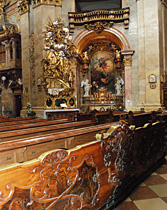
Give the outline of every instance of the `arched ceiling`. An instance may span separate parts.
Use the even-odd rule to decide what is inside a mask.
[[[107,31],[101,31],[101,33],[95,32],[89,33],[80,40],[77,46],[77,49],[79,53],[80,53],[86,49],[87,47],[88,46],[92,44],[103,42],[104,43],[113,43],[118,46],[118,49],[119,47],[122,51],[124,49],[123,45],[121,41],[116,35],[111,33]]]

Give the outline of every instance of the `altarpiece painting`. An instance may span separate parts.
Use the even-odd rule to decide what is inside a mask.
[[[98,51],[93,55],[90,66],[91,77],[91,81],[92,87],[95,85],[99,87],[97,88],[103,88],[107,89],[107,92],[110,92],[115,93],[115,85],[114,87],[115,81],[115,77],[114,62],[114,58],[111,53],[110,53],[106,51]]]

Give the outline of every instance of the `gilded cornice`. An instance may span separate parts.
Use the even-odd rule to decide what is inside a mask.
[[[161,0],[162,4],[166,7],[167,7],[167,0]]]
[[[18,10],[21,15],[29,11],[29,0],[22,0],[18,2]]]
[[[129,24],[129,17],[130,9],[128,8],[122,8],[124,9],[116,10],[99,10],[81,13],[77,13],[69,12],[69,18],[70,32],[73,33],[75,27],[78,26],[85,26],[87,29],[96,30],[100,29],[99,30],[103,29],[107,27],[111,27],[114,24],[124,24],[124,28],[128,28]]]
[[[33,0],[33,8],[34,8],[40,5],[48,5],[61,6],[61,0]]]

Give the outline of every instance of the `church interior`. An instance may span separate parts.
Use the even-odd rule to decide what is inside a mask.
[[[163,210],[167,209],[167,47],[167,0],[23,0],[0,0],[0,187],[0,209],[19,210],[23,209],[32,210],[44,209],[49,210],[92,210]]]

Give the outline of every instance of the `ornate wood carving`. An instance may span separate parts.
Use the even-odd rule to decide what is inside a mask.
[[[121,122],[120,121],[120,125],[115,128],[113,132],[105,137],[105,135],[102,135],[101,138],[102,142],[101,143],[101,147],[104,157],[104,165],[107,167],[108,171],[108,181],[110,185],[115,185],[115,187],[112,194],[112,199],[115,199],[122,190],[126,188],[128,184],[131,180],[133,176],[135,168],[136,167],[133,159],[134,155],[134,130],[129,129],[129,127]]]
[[[59,150],[61,151],[56,151],[45,156],[38,167],[32,168],[29,172],[30,179],[32,180],[30,185],[20,185],[17,183],[9,183],[7,187],[8,191],[8,197],[0,198],[0,202],[6,202],[6,204],[2,206],[2,210],[8,209],[12,209],[16,210],[21,209],[37,210],[46,209],[80,209],[84,207],[91,207],[95,205],[98,201],[98,192],[100,185],[100,181],[98,172],[93,160],[92,156],[86,155],[80,162],[78,155],[70,156],[68,152],[63,150]],[[3,193],[2,191],[1,195],[2,197]]]
[[[23,164],[19,164],[11,166],[0,171],[0,183],[1,187],[0,198],[0,205],[2,210],[10,209],[13,210],[48,210],[61,209],[65,210],[88,209],[99,209],[105,203],[108,208],[114,204],[116,200],[137,182],[141,175],[145,174],[148,170],[152,166],[164,156],[165,147],[166,143],[164,139],[164,122],[158,122],[141,127],[136,129],[129,127],[121,122],[117,125],[112,126],[106,133],[98,135],[97,142],[92,142],[75,148],[68,151],[64,150],[55,150],[42,155],[38,160],[34,160]]]

